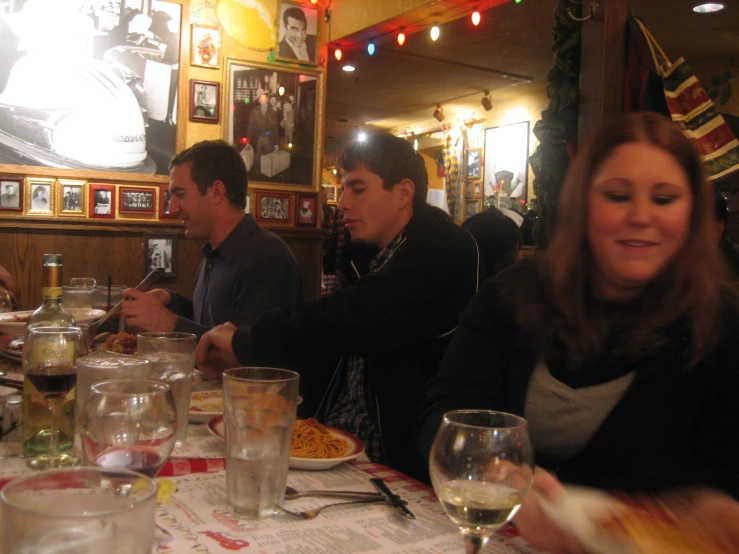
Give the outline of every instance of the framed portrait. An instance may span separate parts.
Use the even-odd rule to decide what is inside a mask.
[[[166,234],[144,233],[144,265],[143,272],[145,276],[155,269],[160,268],[164,269],[164,276],[172,277],[176,276],[177,258],[177,234]]]
[[[55,189],[54,185],[56,180],[52,178],[26,178],[25,188],[26,190],[26,209],[25,213],[29,215],[54,215],[54,211]]]
[[[159,212],[158,214],[160,219],[175,219],[178,217],[170,213],[171,194],[169,190],[169,185],[159,185]]]
[[[528,181],[529,121],[485,129],[484,197],[493,196],[497,194],[499,198],[509,198],[516,202],[520,200],[527,201]]]
[[[220,99],[220,84],[216,82],[194,80],[190,80],[190,120],[198,122],[215,123],[219,123]]]
[[[12,211],[23,212],[23,179],[11,177],[0,177],[0,211]]]
[[[338,204],[338,186],[334,185],[322,185],[326,192],[326,199],[328,204]]]
[[[475,181],[466,180],[465,183],[465,197],[468,198],[475,199],[482,198],[482,181],[479,180]]]
[[[98,184],[88,183],[88,217],[93,218],[115,219],[115,205],[116,201],[115,194],[115,185],[105,184]]]
[[[191,41],[191,65],[196,66],[216,69],[220,67],[219,61],[221,48],[220,43],[220,30],[216,27],[205,26],[197,24],[192,24]]]
[[[88,203],[87,202],[87,196],[86,181],[76,180],[59,179],[57,186],[57,215],[80,217],[85,217],[87,212]]]
[[[277,44],[276,53],[276,59],[301,64],[317,65],[318,8],[310,7],[290,2],[279,2],[278,17],[275,27],[278,33],[276,39]]]
[[[247,167],[249,183],[265,189],[298,190],[317,192],[321,177],[318,145],[322,143],[322,126],[317,123],[321,119],[323,108],[318,100],[323,94],[324,75],[316,71],[242,61],[226,58],[227,95],[223,112],[228,119],[223,126],[225,140],[238,148]]]
[[[473,199],[467,198],[465,206],[465,219],[466,219],[476,214],[481,212],[482,206],[482,201],[479,199]]]
[[[92,170],[138,174],[168,174],[168,162],[176,152],[177,90],[182,2],[153,1],[139,2],[135,12],[129,0],[95,0],[86,12],[69,2],[47,2],[53,9],[39,8],[38,2],[12,2],[10,17],[2,17],[6,36],[24,38],[3,41],[3,74],[11,76],[5,91],[13,90],[13,98],[22,99],[22,110],[8,97],[2,127],[7,136],[0,154],[0,164],[21,164],[65,170]],[[75,122],[74,130],[66,133],[62,118]],[[48,131],[43,122],[56,120],[57,132]],[[62,92],[48,83],[65,83]],[[28,57],[28,45],[33,45],[33,58]],[[2,2],[4,11],[9,2]]]
[[[293,195],[288,193],[257,192],[255,200],[255,211],[254,215],[257,221],[261,223],[267,223],[289,225],[292,223],[293,206]]]
[[[481,159],[482,149],[480,148],[466,150],[465,155],[465,177],[470,180],[481,180],[481,169],[482,161]]]
[[[295,220],[296,226],[306,226],[315,227],[318,219],[317,195],[313,194],[307,194],[299,193],[297,196]]]
[[[155,195],[156,189],[150,188],[142,188],[121,186],[119,189],[119,214],[155,214]]]

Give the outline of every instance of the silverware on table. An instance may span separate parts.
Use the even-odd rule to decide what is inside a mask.
[[[318,497],[341,498],[370,499],[385,500],[385,496],[380,493],[363,491],[344,491],[322,490],[299,491],[290,486],[286,486],[285,497],[286,500],[291,500],[303,497]]]
[[[414,515],[405,505],[401,497],[392,492],[382,479],[378,478],[371,478],[370,481],[385,498],[387,502],[399,512],[400,514],[409,519],[416,519]]]
[[[328,504],[315,508],[309,509],[302,511],[294,511],[287,509],[282,506],[278,506],[280,510],[288,514],[305,519],[312,519],[318,516],[319,513],[326,508],[345,505],[358,504],[378,503],[386,501],[382,496],[378,498],[370,498],[333,503]]]

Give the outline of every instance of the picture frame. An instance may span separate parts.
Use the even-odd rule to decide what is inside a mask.
[[[92,218],[111,219],[115,219],[116,209],[116,189],[115,185],[109,184],[88,183],[88,217]]]
[[[24,208],[23,200],[24,200],[23,178],[7,177],[0,177],[0,211],[7,212],[22,212]]]
[[[339,195],[338,190],[338,185],[322,185],[326,192],[326,200],[328,204],[337,204]]]
[[[224,140],[236,146],[245,162],[250,186],[262,189],[304,191],[318,192],[318,185],[321,181],[320,146],[322,142],[323,127],[320,123],[324,108],[319,100],[324,94],[325,74],[314,69],[294,68],[226,58],[226,94],[222,110],[227,120],[222,124]]]
[[[58,179],[57,184],[57,215],[75,217],[86,217],[88,205],[86,181],[80,180]]]
[[[476,199],[482,198],[482,180],[471,181],[473,180],[465,180],[465,198]]]
[[[313,194],[298,193],[297,195],[295,219],[295,225],[297,226],[316,227],[318,219],[318,211],[319,209],[317,195]]]
[[[25,215],[32,215],[53,216],[55,204],[55,186],[56,179],[50,178],[29,177],[25,179],[26,199],[26,206]]]
[[[192,24],[191,29],[191,58],[190,65],[193,66],[215,69],[220,68],[220,58],[221,48],[220,31],[219,27],[196,24]]]
[[[480,180],[482,175],[481,171],[482,167],[482,148],[474,148],[465,150],[465,178],[469,180]]]
[[[177,234],[173,233],[144,233],[144,257],[143,272],[144,276],[148,275],[151,271],[160,267],[164,269],[164,277],[175,277],[177,266]]]
[[[212,81],[205,81],[190,79],[190,104],[189,117],[190,121],[216,124],[219,122],[220,104],[220,83]]]
[[[528,197],[528,167],[529,145],[529,121],[525,121],[508,125],[485,129],[484,180],[484,197],[495,196],[504,198],[508,197],[515,201],[522,200],[527,203]]]
[[[159,185],[159,202],[158,204],[159,208],[158,215],[160,219],[177,219],[177,216],[170,213],[169,208],[171,200],[171,194],[169,190],[169,185]]]
[[[120,186],[118,190],[119,194],[118,205],[119,214],[144,214],[151,215],[155,214],[156,198],[156,189],[140,187]]]
[[[298,3],[281,1],[279,5],[275,27],[277,31],[276,42],[276,53],[275,57],[277,60],[306,65],[317,65],[318,8],[306,6]]]
[[[465,205],[465,220],[472,216],[476,214],[481,212],[482,208],[482,203],[481,199],[475,199],[467,198]]]
[[[294,210],[294,196],[288,193],[266,192],[257,192],[255,198],[254,215],[257,222],[261,223],[281,225],[292,225]]]

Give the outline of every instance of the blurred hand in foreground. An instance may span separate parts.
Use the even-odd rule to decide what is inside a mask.
[[[0,264],[0,286],[6,289],[12,294],[14,291],[14,282],[13,278],[8,270]]]
[[[238,367],[240,364],[233,351],[232,344],[233,336],[237,328],[233,323],[229,322],[215,327],[202,336],[197,348],[196,358],[198,367],[208,379],[220,378],[222,371],[231,367]]]
[[[122,306],[122,314],[126,319],[126,323],[129,325],[137,326],[147,331],[154,332],[170,332],[174,330],[177,322],[177,315],[165,308],[161,301],[157,296],[142,292],[132,288],[128,288],[122,292],[125,299]]]

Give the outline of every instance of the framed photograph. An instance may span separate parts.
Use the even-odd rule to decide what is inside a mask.
[[[500,198],[510,198],[516,201],[520,200],[527,201],[528,181],[529,121],[486,129],[485,134],[484,197],[496,195]]]
[[[119,189],[119,214],[155,214],[155,197],[156,189],[150,188],[141,188],[121,186]]]
[[[322,185],[326,192],[326,200],[328,204],[338,204],[338,185]]]
[[[164,276],[171,277],[176,276],[177,258],[177,234],[166,234],[144,233],[144,275],[147,275],[155,269],[160,268],[164,269]]]
[[[25,188],[26,190],[26,214],[31,215],[54,215],[54,206],[55,194],[54,185],[56,180],[52,178],[26,178]]]
[[[191,65],[196,66],[216,69],[220,67],[219,61],[221,48],[220,43],[220,30],[216,27],[205,26],[197,24],[192,24],[191,45]]]
[[[247,168],[250,186],[267,189],[318,191],[318,185],[321,181],[321,166],[318,147],[322,142],[322,126],[318,124],[320,107],[318,100],[323,94],[324,75],[316,71],[241,61],[227,58],[226,65],[227,92],[226,97],[228,104],[223,111],[228,119],[223,126],[225,140],[239,148]]]
[[[89,207],[88,216],[91,218],[96,218],[115,219],[115,205],[116,201],[115,194],[115,185],[105,184],[94,184],[90,183],[88,186]]]
[[[23,212],[23,179],[11,177],[0,177],[0,211],[14,211]]]
[[[465,197],[468,198],[475,199],[482,198],[482,180],[474,181],[466,180],[465,183]]]
[[[465,206],[465,219],[466,219],[476,214],[481,212],[482,206],[482,201],[479,199],[471,199],[467,198]]]
[[[220,95],[220,84],[216,82],[194,80],[190,80],[190,120],[192,121],[218,124],[220,107],[219,101]]]
[[[169,185],[159,185],[159,212],[158,214],[160,219],[175,219],[178,217],[170,213],[171,194],[169,190]]]
[[[465,150],[465,177],[470,180],[481,180],[481,159],[482,149],[479,148]]]
[[[138,174],[168,174],[168,162],[176,152],[177,88],[180,59],[180,32],[183,2],[151,1],[133,3],[127,0],[96,0],[92,2],[45,2],[42,8],[35,2],[2,2],[3,48],[1,55],[4,79],[12,74],[5,88],[3,132],[6,136],[0,149],[0,164],[21,164],[67,170],[92,170]],[[73,134],[51,132],[44,122],[53,120],[62,127],[61,114],[69,121],[75,121]],[[48,50],[66,53],[51,64]],[[65,83],[63,94],[49,83]],[[7,95],[11,89],[19,105]],[[28,58],[31,49],[36,57]]]
[[[292,223],[293,205],[293,195],[285,193],[257,192],[255,202],[255,217],[258,222],[289,225]]]
[[[318,9],[290,2],[279,2],[278,19],[275,26],[277,30],[277,46],[276,59],[295,63],[317,65],[317,59]]]
[[[317,222],[318,212],[317,195],[313,194],[305,194],[299,193],[297,196],[295,222],[296,226],[306,226],[315,227]]]
[[[75,180],[59,179],[57,187],[57,215],[81,217],[85,217],[87,213],[87,196],[86,181]]]

